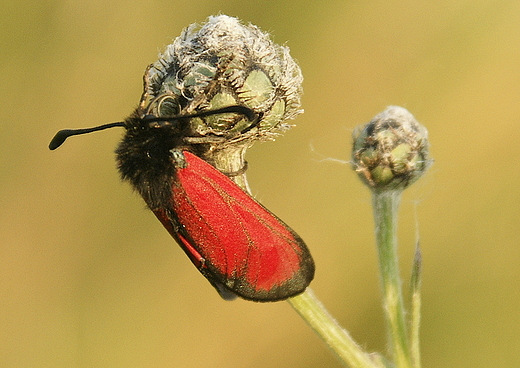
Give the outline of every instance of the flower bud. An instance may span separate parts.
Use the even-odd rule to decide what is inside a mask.
[[[165,117],[180,114],[192,114],[208,110],[214,110],[228,106],[241,105],[253,110],[259,118],[255,122],[236,112],[217,114],[190,119],[189,135],[201,137],[218,137],[227,144],[261,138],[272,138],[276,132],[291,127],[283,121],[293,118],[300,113],[300,102],[302,77],[300,69],[290,55],[287,47],[276,45],[270,40],[268,35],[253,25],[242,25],[238,19],[224,15],[209,17],[207,22],[201,26],[191,25],[171,44],[145,74],[145,91],[141,104],[147,113],[160,117]]]
[[[354,143],[352,154],[352,166],[366,185],[377,191],[388,190],[400,190],[404,189],[417,180],[427,169],[433,161],[429,158],[429,146],[427,129],[416,121],[413,115],[404,108],[396,106],[389,106],[386,110],[376,116],[366,125],[356,128],[353,134]]]

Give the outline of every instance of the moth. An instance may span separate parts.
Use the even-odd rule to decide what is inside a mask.
[[[142,197],[149,208],[181,247],[195,266],[208,280],[225,300],[232,300],[237,296],[251,301],[266,302],[283,300],[303,292],[314,277],[315,266],[307,246],[296,232],[252,197],[228,177],[199,156],[201,144],[211,142],[212,137],[198,136],[194,138],[190,125],[191,120],[233,114],[250,122],[242,131],[250,130],[261,118],[249,107],[237,105],[188,113],[165,115],[158,112],[157,104],[169,99],[166,95],[149,100],[146,86],[139,107],[123,121],[85,129],[63,130],[58,132],[48,146],[52,150],[58,148],[68,137],[114,127],[123,127],[126,131],[116,150],[117,166],[123,180],[129,182]]]

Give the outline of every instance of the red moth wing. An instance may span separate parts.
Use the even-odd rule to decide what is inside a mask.
[[[223,286],[243,298],[256,301],[274,301],[288,298],[303,292],[314,277],[314,262],[303,240],[283,222],[255,200],[226,176],[198,157],[187,151],[182,151],[187,165],[176,170],[176,176],[172,186],[171,214],[164,210],[154,210],[156,215],[177,240],[192,261],[207,278],[219,289]]]

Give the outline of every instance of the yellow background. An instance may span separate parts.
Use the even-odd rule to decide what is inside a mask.
[[[368,350],[385,350],[384,322],[381,311],[369,192],[344,161],[350,160],[350,133],[355,126],[368,121],[391,103],[406,107],[428,128],[435,163],[426,176],[405,192],[400,215],[400,250],[406,290],[418,222],[424,261],[422,344],[424,367],[520,367],[520,169],[520,1],[299,1],[83,1],[3,1],[0,18],[0,343],[0,367],[340,367],[339,363],[287,303],[259,304],[243,301],[223,302],[130,188],[119,181],[112,154],[122,131],[117,129],[73,138],[54,153],[46,149],[50,139],[58,129],[86,127],[123,119],[139,103],[143,70],[183,28],[218,12],[239,17],[272,33],[276,43],[287,43],[304,71],[304,114],[293,121],[297,126],[275,142],[258,144],[249,151],[249,182],[256,197],[306,239],[318,266],[312,289],[343,326]]]

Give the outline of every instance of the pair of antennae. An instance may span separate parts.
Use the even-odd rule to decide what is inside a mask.
[[[247,119],[254,123],[251,127],[258,123],[258,115],[251,109],[244,106],[234,105],[223,108],[199,112],[193,114],[179,115],[168,117],[164,117],[146,116],[142,118],[143,121],[150,122],[173,121],[173,120],[188,119],[198,117],[202,117],[225,113],[237,113],[245,115]],[[63,144],[67,138],[76,135],[80,135],[115,127],[125,127],[125,122],[114,122],[90,128],[78,129],[66,129],[58,131],[49,144],[49,149],[54,150]]]

